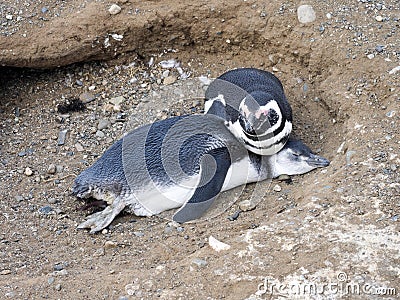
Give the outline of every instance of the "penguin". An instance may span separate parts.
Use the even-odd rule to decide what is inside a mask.
[[[170,209],[178,209],[172,218],[175,222],[182,223],[199,218],[209,208],[220,192],[225,191],[244,184],[277,177],[282,174],[294,175],[308,172],[316,168],[329,165],[329,160],[314,154],[301,140],[289,139],[281,151],[271,156],[263,156],[250,152],[233,134],[225,124],[225,119],[213,114],[200,114],[175,117],[155,122],[138,128],[130,132],[111,146],[93,165],[78,175],[71,191],[79,198],[87,198],[101,200],[107,203],[105,209],[89,216],[78,228],[90,229],[91,234],[108,226],[119,213],[124,210],[139,216],[151,216]]]
[[[292,128],[292,111],[284,92],[282,84],[278,78],[270,72],[254,68],[239,68],[224,73],[211,83],[207,89],[205,95],[205,114],[214,114],[226,120],[226,125],[236,138],[243,142],[246,148],[255,154],[264,155],[272,155],[278,152],[282,149],[289,138]]]

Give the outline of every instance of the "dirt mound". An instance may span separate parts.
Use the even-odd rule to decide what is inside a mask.
[[[139,3],[122,0],[117,3],[122,9],[120,13],[111,16],[108,10],[112,3],[103,1],[48,1],[44,7],[36,1],[27,1],[25,7],[6,0],[0,7],[3,13],[0,64],[5,66],[0,73],[0,125],[1,223],[4,229],[0,235],[0,296],[17,299],[60,298],[66,299],[99,298],[123,299],[132,298],[198,298],[263,299],[277,295],[292,298],[297,294],[312,299],[333,298],[374,299],[378,296],[398,296],[399,225],[400,163],[399,132],[399,45],[397,1],[359,1],[351,4],[346,1],[309,1],[317,15],[314,22],[303,24],[297,18],[297,4],[292,2],[230,1],[143,1]],[[242,214],[234,221],[227,219],[239,209],[235,204],[225,213],[212,220],[178,226],[158,217],[145,218],[123,215],[116,219],[108,229],[95,236],[75,229],[86,214],[76,209],[81,205],[69,194],[73,179],[128,129],[156,120],[187,113],[201,113],[204,82],[229,69],[252,66],[272,71],[281,79],[294,112],[295,132],[313,149],[332,161],[328,168],[293,178],[292,184],[274,181],[272,187],[266,184],[264,200],[253,210]],[[77,98],[85,102],[85,110],[61,114],[56,107]],[[210,235],[228,244],[229,250],[217,252],[208,245]],[[181,63],[166,69],[160,62],[170,58]],[[63,67],[46,70],[10,68],[25,66],[39,68]],[[242,200],[252,191],[250,186],[244,189]],[[336,285],[338,289],[329,289],[330,284]]]

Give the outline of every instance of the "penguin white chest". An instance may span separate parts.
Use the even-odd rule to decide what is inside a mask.
[[[250,160],[249,156],[245,156],[245,157],[238,161],[232,164],[228,170],[222,189],[222,191],[225,191],[247,183],[255,182],[261,180],[260,175],[254,164]]]

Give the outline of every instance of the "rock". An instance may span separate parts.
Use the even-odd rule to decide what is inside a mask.
[[[107,119],[101,119],[98,124],[97,128],[98,130],[102,130],[105,129],[111,125],[111,122]]]
[[[101,130],[98,130],[95,135],[97,135],[95,136],[101,139],[105,137],[104,131],[103,133]]]
[[[169,76],[165,78],[164,77],[163,84],[165,85],[169,85],[175,83],[177,79],[175,76]]]
[[[48,280],[48,284],[50,284],[54,283],[55,279],[54,277],[49,277]]]
[[[104,246],[105,249],[109,249],[117,247],[117,243],[116,243],[112,241],[106,241],[104,245]]]
[[[244,200],[242,201],[238,204],[241,211],[248,211],[252,210],[256,207],[256,203],[255,205],[251,200]]]
[[[163,68],[166,68],[167,69],[179,67],[180,64],[175,59],[171,59],[169,60],[162,61],[158,64]]]
[[[135,231],[132,233],[137,237],[143,237],[144,235],[144,233],[143,232]]]
[[[55,174],[57,170],[56,171],[56,166],[54,164],[50,164],[48,167],[47,172],[49,174]]]
[[[351,165],[351,159],[354,154],[356,154],[356,151],[350,150],[346,152],[346,165],[349,165],[347,166]]]
[[[115,15],[121,12],[121,7],[116,4],[112,4],[110,8],[109,7],[109,12],[111,15]]]
[[[383,17],[379,15],[375,17],[375,20],[378,22],[382,22],[383,21]]]
[[[94,100],[95,100],[95,96],[93,94],[89,93],[85,93],[87,92],[83,93],[79,96],[79,99],[84,103],[88,103]]]
[[[376,56],[372,53],[370,54],[368,54],[367,57],[368,59],[372,59]]]
[[[126,99],[122,96],[120,96],[112,98],[108,101],[112,104],[116,106],[118,106],[122,104],[125,100]]]
[[[105,255],[105,251],[104,248],[100,248],[96,250],[93,255],[94,257],[98,257],[103,256]]]
[[[75,144],[75,148],[76,148],[78,152],[80,152],[84,151],[84,149],[82,145],[78,142]]]
[[[67,270],[63,269],[63,270],[58,271],[54,271],[50,274],[53,276],[64,276],[68,275],[68,274]]]
[[[289,175],[284,174],[280,175],[277,179],[277,180],[282,181],[290,182],[291,181],[291,177]]]
[[[49,204],[53,204],[57,203],[57,199],[55,198],[49,198],[48,201]]]
[[[57,263],[59,264],[55,264],[53,268],[55,272],[56,271],[60,271],[64,269],[64,264],[62,263]]]
[[[347,147],[345,141],[343,142],[342,143],[337,150],[337,153],[340,154],[345,154],[345,153],[347,149]]]
[[[64,169],[65,168],[61,165],[56,165],[56,172],[58,173],[62,173]]]
[[[194,258],[192,261],[192,263],[198,266],[199,267],[204,267],[208,264],[207,263],[205,260],[198,258]]]
[[[209,239],[209,244],[216,252],[228,250],[232,247],[231,246],[218,240],[212,236],[210,236]]]
[[[274,191],[276,192],[280,192],[282,189],[280,185],[276,184],[273,188]]]
[[[381,53],[383,52],[385,47],[382,45],[377,45],[375,48],[376,52]]]
[[[63,145],[65,144],[66,136],[68,131],[66,128],[65,130],[61,130],[59,133],[58,140],[58,142],[57,142],[59,146]]]
[[[31,168],[30,167],[26,167],[24,173],[26,176],[32,176],[33,174],[33,172]]]
[[[15,196],[15,200],[19,202],[23,201],[24,200],[23,196],[20,195],[16,195],[18,196]]]
[[[58,284],[54,287],[56,291],[60,291],[61,289],[61,284]]]
[[[310,5],[300,5],[297,10],[297,14],[299,22],[302,23],[307,23],[315,21],[316,17],[316,14],[312,6]]]
[[[400,71],[400,65],[396,67],[389,71],[390,76],[391,75],[395,74]]]
[[[40,208],[39,208],[38,212],[41,214],[47,215],[48,214],[52,212],[53,210],[53,208],[49,206],[44,206]]]
[[[13,19],[13,15],[9,14],[7,14],[6,17],[7,20],[12,20]]]

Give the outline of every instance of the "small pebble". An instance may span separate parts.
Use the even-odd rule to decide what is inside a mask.
[[[111,125],[111,122],[107,119],[101,119],[98,124],[97,128],[98,130],[102,130],[105,129]]]
[[[209,244],[211,248],[218,252],[221,251],[225,251],[230,249],[231,247],[231,246],[218,240],[212,236],[210,236],[209,239]]]
[[[61,284],[57,284],[55,287],[56,292],[57,291],[60,291],[61,289]]]
[[[87,92],[80,94],[79,99],[84,103],[88,103],[94,100],[95,100],[95,96],[93,94],[89,93],[85,93]]]
[[[384,46],[382,45],[377,45],[375,48],[376,52],[381,53],[384,51]]]
[[[80,152],[84,151],[84,149],[82,145],[78,142],[78,143],[75,144],[75,148],[76,148],[78,152]]]
[[[66,128],[65,130],[61,130],[59,133],[58,140],[58,142],[57,142],[59,146],[63,145],[65,144],[66,136],[68,131]]]
[[[98,130],[96,133],[96,137],[100,138],[104,138],[105,136],[105,135],[102,131]]]
[[[316,17],[316,14],[312,6],[310,5],[300,5],[297,10],[297,14],[299,22],[302,23],[307,23],[315,21]]]
[[[8,20],[12,20],[13,19],[13,15],[8,14],[7,16],[6,14],[6,19]]]
[[[177,79],[175,76],[169,76],[165,78],[164,77],[163,84],[165,85],[169,85],[175,83]]]
[[[24,173],[26,176],[32,176],[33,174],[33,172],[31,168],[30,167],[26,167]]]
[[[53,211],[53,208],[49,206],[46,206],[39,208],[38,212],[42,214],[48,214]]]
[[[379,22],[382,22],[383,21],[383,17],[379,15],[375,17],[375,20]]]
[[[273,188],[274,191],[276,192],[280,192],[282,189],[280,185],[276,184]]]
[[[48,280],[48,284],[50,284],[54,283],[55,279],[54,277],[49,277]]]
[[[49,174],[55,174],[57,170],[56,171],[56,166],[54,164],[50,164],[48,167],[47,172]]]
[[[136,237],[140,237],[144,236],[144,233],[143,232],[135,231],[133,233]]]
[[[228,220],[233,221],[234,221],[239,217],[241,210],[236,211],[234,214],[233,214],[230,216],[228,216]]]
[[[15,200],[19,202],[23,201],[24,200],[23,196],[20,195],[16,195],[18,196],[15,196]]]
[[[104,246],[105,249],[109,249],[117,247],[117,243],[116,243],[112,241],[106,241],[104,245]]]
[[[376,56],[372,53],[370,54],[368,54],[367,57],[368,59],[372,59]]]
[[[49,204],[53,204],[57,203],[57,199],[55,198],[49,198],[48,201]]]
[[[390,70],[389,73],[391,75],[395,74],[400,71],[400,65]]]
[[[238,204],[241,211],[248,211],[252,210],[257,206],[250,200],[244,200],[242,201]]]
[[[115,15],[121,12],[121,7],[115,4],[112,4],[110,8],[109,7],[109,12],[111,15]]]
[[[48,8],[46,7],[42,7],[41,12],[44,13],[48,12]]]
[[[3,269],[5,270],[0,271],[0,275],[6,275],[11,274],[11,270],[7,269]]]
[[[108,101],[112,104],[116,106],[118,105],[118,106],[122,104],[125,100],[126,99],[122,96],[119,96],[117,97],[112,98]]]
[[[208,264],[207,263],[205,260],[198,258],[194,258],[192,261],[192,263],[198,266],[199,267],[204,267]]]
[[[53,271],[60,271],[64,269],[64,264],[60,263],[55,265],[54,265],[53,269],[55,270]]]

